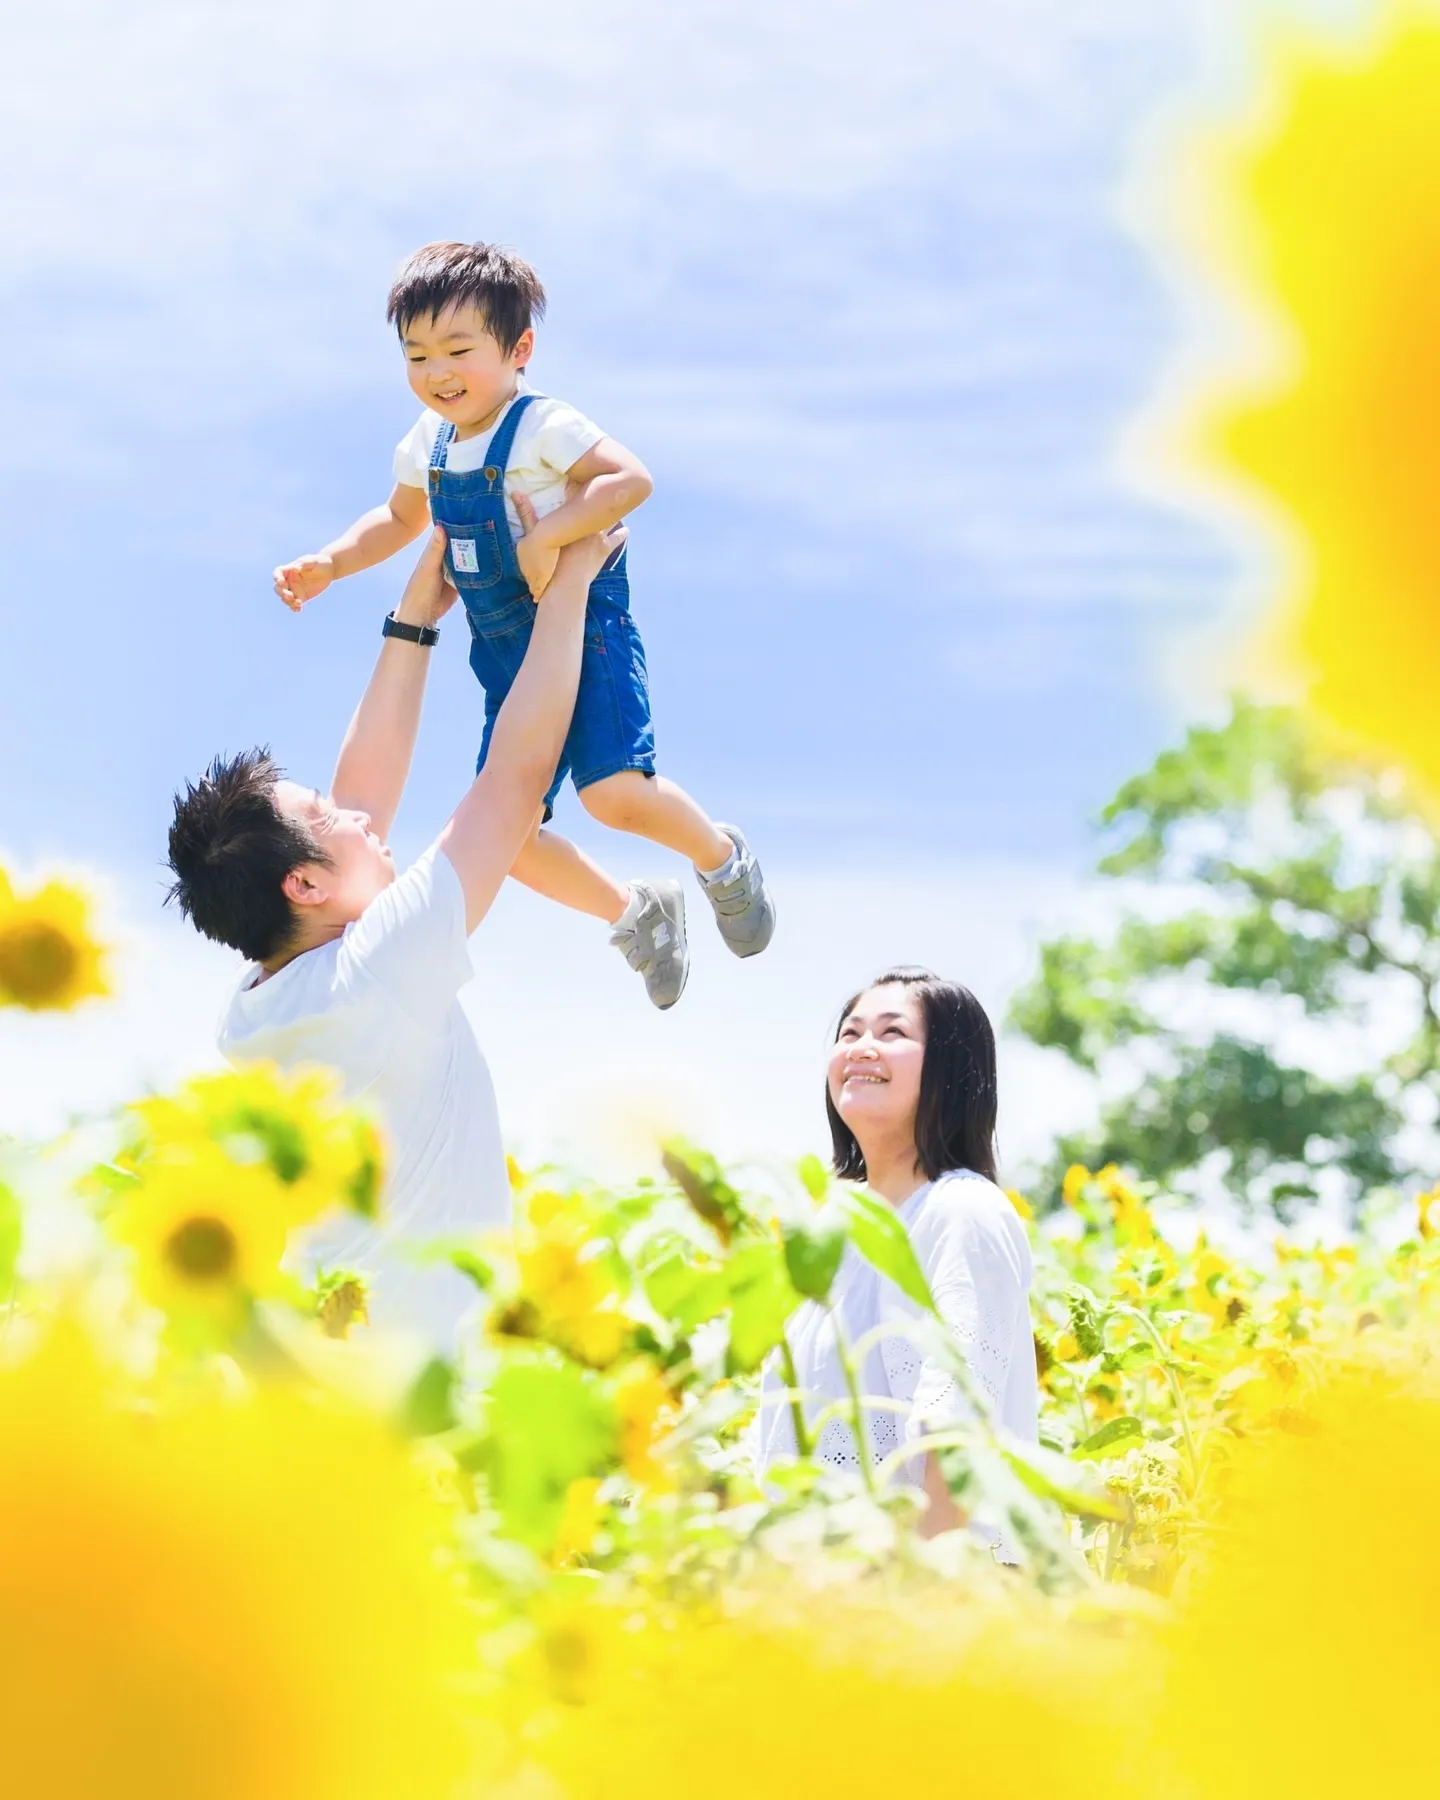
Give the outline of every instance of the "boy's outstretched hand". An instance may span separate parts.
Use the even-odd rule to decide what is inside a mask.
[[[302,556],[274,570],[273,579],[275,592],[286,606],[298,613],[305,603],[324,591],[334,579],[333,558],[324,552]]]
[[[546,537],[530,498],[522,493],[513,492],[511,497],[525,534],[515,544],[517,562],[530,590],[531,599],[538,602],[554,575],[560,557],[560,547],[551,544]]]

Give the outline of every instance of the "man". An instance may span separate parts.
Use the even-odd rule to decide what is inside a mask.
[[[332,1065],[349,1095],[374,1103],[388,1132],[392,1158],[381,1227],[331,1226],[307,1244],[307,1260],[359,1268],[372,1279],[371,1320],[422,1332],[445,1348],[475,1291],[452,1268],[406,1262],[400,1242],[502,1225],[509,1220],[509,1196],[493,1088],[478,1044],[457,996],[472,972],[466,947],[536,823],[569,727],[579,678],[587,587],[623,538],[623,528],[569,546],[540,604],[528,653],[496,720],[490,756],[436,843],[398,877],[386,840],[408,776],[437,623],[457,598],[444,577],[444,533],[436,529],[386,627],[378,663],[344,740],[328,795],[285,780],[264,750],[215,761],[202,779],[177,796],[169,846],[175,898],[198,929],[251,959],[221,1026],[220,1048],[229,1061]]]

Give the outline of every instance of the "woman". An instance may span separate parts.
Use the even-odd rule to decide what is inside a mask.
[[[1031,1261],[1026,1234],[1014,1208],[995,1182],[996,1059],[993,1033],[986,1013],[968,990],[922,970],[896,968],[856,995],[842,1011],[827,1071],[826,1100],[838,1176],[868,1184],[904,1221],[940,1313],[958,1340],[975,1389],[1000,1427],[1031,1442],[1037,1437],[1037,1381],[1028,1301]],[[807,1416],[848,1395],[835,1328],[850,1347],[887,1320],[903,1328],[921,1309],[849,1248],[826,1307],[807,1302],[787,1331]],[[865,1358],[858,1380],[862,1394],[898,1404],[866,1410],[866,1434],[872,1463],[967,1418],[970,1405],[950,1372],[899,1334],[883,1338]],[[785,1380],[774,1358],[766,1369],[755,1437],[757,1475],[796,1453],[790,1408],[779,1400]],[[929,1501],[924,1528],[928,1536],[960,1522],[933,1455],[913,1458],[899,1478],[922,1481]],[[822,1461],[857,1470],[859,1452],[848,1420],[833,1416],[821,1430],[815,1452]]]

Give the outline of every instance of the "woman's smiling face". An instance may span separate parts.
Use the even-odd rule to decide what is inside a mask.
[[[914,1128],[925,1050],[925,1027],[918,996],[912,988],[899,983],[873,986],[860,995],[843,1019],[830,1056],[828,1075],[830,1098],[842,1120],[859,1139],[875,1126]]]

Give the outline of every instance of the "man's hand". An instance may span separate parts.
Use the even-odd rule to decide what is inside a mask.
[[[603,438],[573,464],[567,473],[565,501],[539,521],[517,493],[510,495],[526,534],[516,545],[518,563],[533,598],[539,600],[553,579],[560,549],[592,533],[605,531],[644,501],[654,489],[649,473],[634,455],[610,438]]]
[[[329,553],[323,552],[300,557],[275,569],[273,576],[275,592],[286,606],[298,614],[306,602],[315,597],[331,584],[335,575],[333,559]]]
[[[573,566],[582,572],[586,589],[609,560],[628,540],[628,528],[622,523],[618,523],[605,531],[592,534],[564,547],[558,554],[558,565],[567,570]]]
[[[530,590],[532,600],[538,601],[553,578],[560,556],[560,548],[550,541],[529,497],[516,491],[511,497],[525,533],[515,545],[518,564]]]
[[[589,535],[566,546],[558,559],[555,577],[536,615],[523,662],[496,717],[486,762],[440,838],[439,846],[457,872],[465,897],[467,930],[473,930],[484,917],[531,833],[556,767],[573,716],[584,648],[587,594],[595,575],[624,540],[621,530]]]
[[[395,611],[397,622],[432,627],[448,612],[458,598],[456,590],[446,579],[444,562],[446,535],[442,527],[436,526],[432,531]]]

